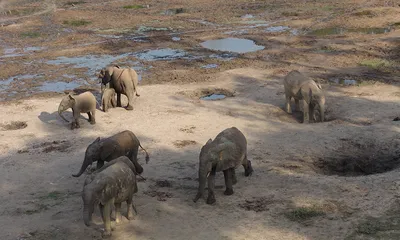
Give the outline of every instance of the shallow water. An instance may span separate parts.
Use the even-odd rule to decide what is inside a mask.
[[[60,82],[46,82],[42,84],[43,85],[38,87],[39,91],[46,92],[62,92],[65,90],[71,90],[80,86],[84,84],[82,84],[77,82],[72,82],[66,83],[68,82],[64,82],[58,81]]]
[[[202,97],[199,99],[206,100],[220,100],[225,98],[227,97],[223,94],[213,94],[203,97]]]
[[[174,41],[180,41],[182,39],[179,37],[172,37],[171,39]]]
[[[182,50],[176,49],[164,48],[166,49],[147,50],[147,51],[135,53],[136,57],[142,60],[150,61],[161,60],[170,60],[182,58],[186,56],[186,52]]]
[[[254,41],[246,39],[234,38],[224,38],[226,39],[210,40],[206,41],[202,43],[201,44],[202,47],[213,50],[221,51],[225,51],[238,53],[242,53],[253,52],[264,49],[266,47],[262,46],[256,45]]]
[[[217,64],[209,64],[201,66],[201,68],[208,69],[214,68],[218,68],[219,65]]]
[[[65,64],[70,65],[74,65],[75,68],[87,68],[88,70],[88,75],[93,76],[91,75],[95,74],[101,69],[108,65],[109,65],[115,61],[125,58],[130,55],[127,52],[126,54],[122,54],[117,56],[107,55],[90,55],[74,57],[59,57],[56,59],[47,61],[48,64],[58,65]]]
[[[264,30],[267,32],[273,33],[278,32],[283,32],[289,30],[290,28],[286,26],[274,26],[270,27]]]
[[[329,81],[331,81],[337,84],[352,86],[353,85],[357,85],[358,83],[358,81],[353,79],[332,79]]]

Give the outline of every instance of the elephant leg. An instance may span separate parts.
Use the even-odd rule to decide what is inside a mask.
[[[102,217],[103,222],[105,222],[103,211],[104,211],[104,207],[100,202],[99,207],[99,208],[101,215],[101,219]]]
[[[98,160],[97,163],[97,169],[99,169],[104,165],[104,161],[102,160]]]
[[[103,233],[103,237],[111,236],[111,229],[112,231],[111,224],[111,205],[113,204],[114,200],[115,199],[111,199],[105,204],[103,208],[103,212],[104,222],[105,230]]]
[[[79,111],[73,111],[73,115],[75,124],[75,128],[80,128],[80,126],[79,119],[80,115]]]
[[[313,122],[315,119],[314,106],[310,104],[309,107],[309,121]]]
[[[301,100],[303,101],[303,123],[309,123],[309,106],[305,100]]]
[[[290,104],[291,102],[291,97],[286,95],[286,98],[285,109],[287,113],[291,114],[292,112]]]
[[[111,99],[111,105],[114,109],[117,105],[116,100],[115,101],[115,96],[112,96]]]
[[[93,110],[91,110],[90,114],[91,112],[91,119],[90,124],[94,125],[96,123],[95,118],[95,109]]]
[[[252,166],[251,161],[250,162],[247,158],[247,154],[246,154],[244,159],[243,161],[244,163],[242,164],[244,168],[245,172],[245,176],[248,177],[246,176],[251,176],[251,175],[253,171],[253,170]]]
[[[121,94],[119,93],[117,93],[117,107],[122,107],[121,100]]]
[[[216,202],[214,193],[215,183],[215,175],[216,173],[215,168],[213,168],[208,178],[208,197],[206,203],[208,204],[212,204]]]
[[[228,169],[223,171],[225,180],[226,189],[224,193],[226,195],[231,195],[235,192],[233,192],[232,181],[232,177],[231,168]]]
[[[234,186],[237,182],[236,173],[235,172],[235,168],[231,168],[232,182],[232,183]]]
[[[121,210],[121,203],[115,203],[115,221],[116,223],[120,223],[122,221]]]
[[[128,99],[128,104],[126,108],[126,110],[133,110],[134,95],[133,91],[132,93],[127,93],[126,95]]]
[[[300,111],[299,100],[297,99],[295,99],[295,111]]]
[[[90,112],[87,112],[88,116],[88,121],[91,122],[92,120],[92,116]]]
[[[133,204],[133,200],[131,195],[126,202],[127,202],[127,219],[130,220],[134,219],[134,217],[132,212],[133,206],[134,208]]]

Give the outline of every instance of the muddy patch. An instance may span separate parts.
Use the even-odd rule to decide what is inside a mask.
[[[167,60],[186,59],[190,59],[195,58],[190,56],[183,50],[166,48],[164,49],[159,49],[142,51],[142,52],[135,53],[135,56],[141,60],[148,61]]]
[[[389,33],[391,30],[391,28],[354,28],[350,29],[337,27],[330,27],[332,28],[327,28],[317,29],[312,31],[307,34],[312,35],[318,36],[337,35],[342,35],[348,33],[352,33],[371,34],[380,34]]]
[[[168,199],[166,198],[171,198],[173,196],[172,193],[160,191],[154,190],[151,190],[143,192],[145,195],[152,197],[156,197],[158,201],[165,201]]]
[[[172,183],[170,181],[166,180],[157,180],[155,184],[157,187],[161,187],[162,188],[166,187],[168,188],[172,187]]]
[[[314,162],[317,172],[327,175],[352,176],[358,176],[376,174],[387,172],[399,167],[400,165],[400,153],[399,144],[393,141],[389,143],[379,142],[376,140],[361,141],[346,139],[341,139],[342,143],[340,147],[325,157],[319,159]]]
[[[185,126],[187,127],[180,128],[179,131],[189,133],[194,133],[194,129],[196,129],[196,127],[194,126]]]
[[[30,149],[28,148],[18,150],[18,153],[22,154],[23,153],[28,153],[32,151],[32,150],[36,152],[38,151],[43,153],[58,152],[67,152],[69,151],[72,144],[71,142],[64,140],[60,140],[62,141],[58,141],[44,142],[39,144],[33,145]]]
[[[253,197],[253,199],[248,200],[246,199],[244,203],[240,203],[238,206],[248,211],[252,211],[259,212],[268,211],[271,204],[275,202],[274,199],[273,201],[274,196],[270,197]]]
[[[175,147],[179,148],[183,148],[189,146],[198,144],[196,143],[198,142],[191,140],[176,140],[178,141],[174,141],[173,143]]]
[[[6,123],[0,124],[0,129],[3,131],[9,131],[23,129],[27,127],[28,126],[26,122],[24,121],[13,121],[9,123]]]
[[[212,100],[222,99],[221,95],[225,96],[222,98],[234,97],[234,91],[228,90],[229,89],[217,88],[203,88],[205,89],[201,89],[189,92],[178,92],[178,94],[183,95],[185,96],[193,99]],[[202,99],[205,98],[207,99]]]
[[[200,45],[204,48],[216,51],[222,51],[240,53],[244,53],[253,52],[261,50],[265,48],[264,46],[257,45],[254,41],[246,39],[234,38],[226,38],[222,39],[214,40],[209,40],[201,43]]]

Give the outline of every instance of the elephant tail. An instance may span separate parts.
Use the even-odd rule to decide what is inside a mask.
[[[145,151],[146,155],[145,159],[146,161],[146,165],[148,163],[150,159],[149,160],[149,155],[147,151],[142,147],[140,143],[139,144],[140,148]]]

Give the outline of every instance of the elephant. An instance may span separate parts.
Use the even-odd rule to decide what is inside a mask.
[[[320,113],[320,121],[323,122],[325,117],[324,118],[325,110],[325,98],[324,93],[321,86],[311,79],[308,78],[298,71],[294,70],[287,74],[283,81],[284,85],[286,99],[285,108],[286,112],[290,114],[292,113],[291,106],[290,107],[291,98],[295,99],[296,110],[299,110],[299,102],[301,99],[303,106],[303,123],[310,123],[310,115],[313,120],[314,118],[314,111],[317,109]]]
[[[116,107],[116,103],[115,96],[116,94],[114,89],[112,88],[105,88],[102,93],[102,107],[104,112],[107,112],[108,110],[108,108],[112,107],[112,108]]]
[[[127,205],[127,219],[130,220],[133,218],[132,209],[136,212],[136,208],[133,204],[133,194],[138,192],[136,177],[137,173],[135,167],[127,156],[122,156],[107,163],[99,169],[94,172],[85,179],[82,195],[83,205],[83,218],[86,226],[90,226],[92,221],[92,216],[95,206],[99,205],[100,210],[105,228],[102,236],[111,236],[111,206],[115,205],[115,215],[116,223],[121,222],[121,204],[126,201]]]
[[[71,124],[71,129],[80,128],[79,119],[81,113],[87,113],[89,118],[88,121],[92,124],[96,124],[95,120],[96,104],[97,102],[95,96],[90,92],[85,92],[78,95],[69,94],[63,98],[58,108],[58,112],[61,118],[69,123],[69,121],[63,117],[62,112],[66,111],[67,109],[72,108],[73,116],[74,120]]]
[[[145,151],[146,155],[146,165],[149,160],[149,156],[147,152],[141,145],[138,139],[132,131],[126,130],[114,135],[110,137],[102,139],[99,137],[87,147],[84,160],[79,173],[71,175],[74,177],[78,177],[81,176],[88,166],[97,160],[97,169],[101,168],[104,164],[104,162],[108,162],[121,156],[127,156],[131,160],[135,167],[137,172],[140,174],[143,172],[143,168],[138,162],[137,157],[139,146]]]
[[[241,131],[235,127],[231,127],[224,130],[218,134],[214,140],[210,139],[207,142],[201,149],[199,157],[199,172],[198,170],[199,182],[198,192],[193,201],[195,202],[203,196],[206,182],[208,179],[208,197],[206,203],[211,204],[215,203],[214,189],[215,181],[215,173],[223,170],[225,181],[226,189],[224,193],[226,195],[233,195],[233,190],[232,185],[237,183],[235,169],[237,167],[241,164],[244,168],[246,177],[251,175],[253,171],[251,163],[247,158],[247,140]]]
[[[104,88],[103,85],[107,85],[109,83],[110,88],[114,88],[117,95],[117,107],[122,107],[121,102],[121,94],[127,95],[128,100],[128,104],[126,108],[128,110],[133,110],[133,103],[135,92],[137,97],[141,96],[137,92],[138,80],[138,76],[135,70],[131,68],[121,68],[118,66],[112,66],[101,70],[99,75],[100,81],[98,82],[102,84],[102,89]]]

